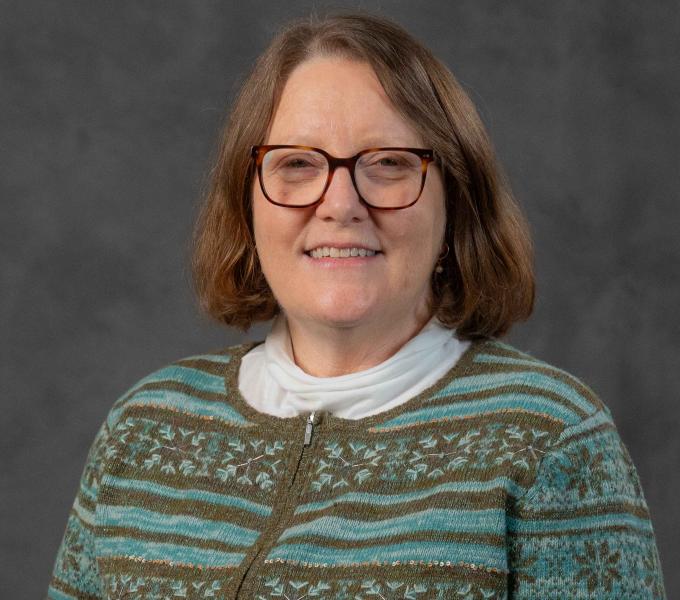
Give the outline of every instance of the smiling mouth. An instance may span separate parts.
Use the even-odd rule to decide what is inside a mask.
[[[304,253],[309,257],[317,259],[324,258],[355,258],[370,257],[383,253],[380,251],[356,247],[348,248],[320,247],[306,252]]]

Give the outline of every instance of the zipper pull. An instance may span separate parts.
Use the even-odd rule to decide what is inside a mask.
[[[304,445],[307,446],[310,444],[312,434],[313,426],[313,420],[315,412],[313,410],[309,415],[307,419],[304,438]]]

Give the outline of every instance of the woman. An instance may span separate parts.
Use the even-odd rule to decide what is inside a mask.
[[[48,597],[64,598],[664,598],[663,584],[653,530],[638,476],[605,405],[579,379],[499,341],[513,323],[529,316],[535,296],[527,227],[495,162],[492,149],[474,107],[449,71],[405,31],[385,19],[357,13],[292,24],[274,39],[243,86],[225,130],[210,189],[197,225],[194,264],[198,294],[205,310],[223,323],[247,330],[254,322],[275,318],[266,340],[181,359],[136,382],[114,405],[94,441],[54,569]]]

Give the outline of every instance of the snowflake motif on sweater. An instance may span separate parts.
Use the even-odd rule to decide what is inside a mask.
[[[238,364],[254,343],[181,359],[139,380],[114,403],[92,444],[55,564],[47,595],[50,600],[95,599],[155,600],[161,598],[212,599],[435,600],[598,598],[666,598],[650,515],[635,467],[614,425],[610,411],[586,385],[569,374],[497,340],[476,340],[451,370],[433,385],[400,406],[355,421],[324,413],[281,418],[258,412],[238,393]]]

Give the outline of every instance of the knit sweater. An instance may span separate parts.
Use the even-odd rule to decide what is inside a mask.
[[[665,598],[661,569],[649,512],[635,468],[606,407],[590,388],[573,376],[495,339],[477,340],[442,378],[406,403],[354,421],[323,411],[283,418],[256,411],[237,391],[239,362],[257,341],[180,359],[138,381],[115,402],[92,444],[57,557],[48,592],[49,599],[292,599],[494,599]]]

